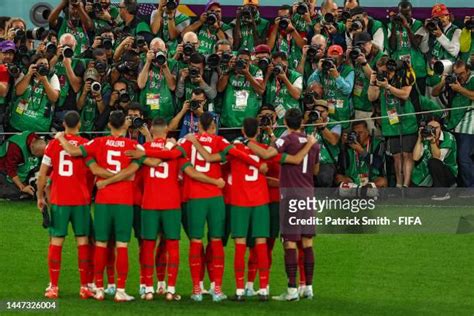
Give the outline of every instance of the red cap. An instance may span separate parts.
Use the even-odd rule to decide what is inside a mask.
[[[269,53],[270,55],[271,51],[271,50],[269,46],[265,44],[261,44],[255,47],[255,52],[256,54],[263,53]]]
[[[335,56],[333,55],[342,56],[344,53],[343,48],[339,45],[333,45],[328,48],[327,53],[328,56]]]
[[[432,11],[432,17],[438,17],[448,15],[450,14],[448,10],[448,9],[445,4],[437,4],[433,6]]]

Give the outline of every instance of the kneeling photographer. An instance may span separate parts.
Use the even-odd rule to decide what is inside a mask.
[[[320,145],[320,166],[318,175],[315,178],[315,187],[333,187],[340,149],[339,142],[342,130],[341,124],[330,124],[327,101],[319,98],[316,93],[312,91],[308,91],[303,95],[304,113],[304,124],[317,124],[314,126],[307,126],[305,130],[307,134],[313,134]]]
[[[202,114],[208,110],[208,99],[205,92],[202,88],[195,88],[192,92],[190,99],[185,101],[182,108],[174,118],[170,122],[168,126],[170,131],[177,130],[179,127],[180,131],[179,138],[182,138],[189,133],[198,133],[198,125],[199,119]]]
[[[137,102],[131,102],[127,109],[127,119],[129,123],[129,127],[125,137],[130,139],[135,140],[140,144],[145,144],[143,143],[152,141],[152,136],[149,130],[146,122],[144,118],[144,112],[142,106]]]
[[[368,91],[368,98],[370,102],[380,101],[380,109],[382,117],[381,122],[381,131],[387,142],[388,150],[393,156],[395,165],[397,187],[409,187],[413,166],[413,160],[412,155],[413,147],[416,141],[417,125],[417,121],[414,112],[414,107],[410,99],[410,95],[415,79],[414,75],[406,62],[393,60],[384,55],[377,63],[377,73],[372,74]]]
[[[452,134],[441,129],[441,124],[436,118],[432,118],[428,123],[422,122],[418,132],[418,138],[413,151],[413,158],[416,164],[413,170],[412,181],[416,186],[424,187],[447,188],[454,186],[456,183],[456,177],[458,172],[457,161],[457,148],[456,141]],[[442,191],[435,191],[432,200],[446,200],[450,198],[449,193],[444,190]]]
[[[384,174],[384,162],[385,146],[381,139],[370,135],[367,122],[363,120],[352,122],[352,129],[346,137],[340,164],[341,168],[341,173],[336,176],[336,182],[339,186],[342,183],[347,184],[352,183],[358,186],[363,187],[368,186],[374,188],[382,188],[387,187],[387,180]]]

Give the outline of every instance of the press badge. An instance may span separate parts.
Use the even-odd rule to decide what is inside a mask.
[[[279,104],[281,105],[278,105],[275,109],[275,111],[279,119],[282,119],[285,115],[286,111],[283,106],[283,105]]]
[[[159,110],[160,108],[160,96],[159,94],[147,93],[147,103],[150,107],[151,110]]]
[[[336,100],[336,108],[342,109],[344,106],[344,100]]]
[[[365,174],[359,174],[359,176],[360,186],[364,186],[368,184],[369,181],[368,174],[364,173]]]
[[[247,104],[248,97],[249,95],[248,91],[244,90],[237,90],[236,92],[235,90],[236,105],[236,109],[240,110],[244,110],[246,108]]]
[[[27,108],[28,104],[26,100],[20,100],[20,101],[16,109],[16,112],[21,115],[23,114],[23,112],[27,110]]]
[[[360,97],[364,88],[364,83],[362,81],[358,80],[354,84],[353,95]]]
[[[397,109],[391,109],[393,110],[388,110],[387,113],[389,120],[390,125],[394,125],[399,123],[399,119],[398,114],[396,110]]]

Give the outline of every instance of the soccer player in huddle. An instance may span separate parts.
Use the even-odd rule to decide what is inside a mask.
[[[69,222],[71,222],[77,242],[78,252],[78,263],[80,278],[80,297],[86,299],[93,296],[93,284],[88,281],[88,274],[90,274],[92,257],[91,257],[88,243],[91,221],[90,209],[93,174],[102,177],[109,177],[113,174],[100,167],[92,160],[86,161],[80,157],[72,157],[65,151],[58,140],[52,140],[48,145],[45,151],[39,173],[38,183],[37,204],[40,211],[44,212],[47,205],[45,190],[47,185],[48,175],[51,181],[49,198],[51,218],[49,231],[51,238],[48,253],[48,260],[50,279],[50,284],[46,290],[45,297],[53,299],[57,298],[59,294],[58,285],[61,263],[62,246],[68,229]],[[78,136],[80,129],[80,115],[74,111],[70,111],[65,116],[63,125],[65,129],[64,137],[67,142],[77,146],[86,144],[88,140]]]
[[[288,210],[288,205],[290,200],[305,200],[309,197],[314,197],[314,188],[313,175],[317,174],[319,170],[319,144],[313,144],[309,152],[304,158],[301,164],[295,165],[286,164],[281,167],[280,180],[280,192],[281,196],[280,211],[280,226],[284,243],[285,255],[285,268],[288,279],[288,288],[287,292],[272,298],[276,300],[290,301],[299,300],[299,296],[296,281],[298,263],[297,252],[297,242],[301,241],[303,248],[304,271],[306,284],[303,296],[305,298],[311,299],[313,295],[312,285],[314,266],[314,255],[312,245],[312,240],[315,234],[315,226],[289,225],[289,218],[291,214]],[[301,131],[302,125],[303,115],[299,109],[290,109],[285,114],[284,121],[287,128],[286,134],[280,138],[275,142],[276,148],[271,147],[265,150],[255,144],[249,143],[249,147],[260,156],[267,159],[278,154],[295,154],[307,144],[308,140],[305,134]],[[312,209],[299,209],[299,214],[304,214],[305,218],[309,218],[312,212]]]
[[[114,300],[119,302],[135,300],[134,298],[126,293],[125,289],[128,272],[128,244],[130,240],[133,221],[133,179],[126,179],[98,190],[95,201],[94,228],[96,244],[94,261],[95,281],[97,288],[94,297],[98,300],[104,300],[103,275],[107,259],[107,243],[112,233],[115,235],[116,249],[117,290],[115,294]],[[135,149],[138,143],[123,136],[128,127],[124,113],[120,111],[111,111],[108,125],[111,131],[111,136],[98,137],[85,144],[78,146],[69,143],[62,133],[58,133],[56,137],[66,151],[72,156],[92,157],[99,165],[115,175],[132,163],[141,164],[138,160],[133,160],[125,155],[125,151]]]

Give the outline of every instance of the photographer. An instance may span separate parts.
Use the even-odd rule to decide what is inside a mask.
[[[260,16],[259,7],[259,0],[243,0],[243,6],[238,8],[236,14],[236,19],[230,23],[233,28],[233,44],[234,50],[238,51],[239,49],[253,47],[265,43],[265,38],[267,34],[270,22]]]
[[[125,82],[127,85],[128,92],[130,96],[131,101],[135,101],[139,100],[140,91],[138,87],[137,79],[139,72],[139,66],[140,60],[139,56],[135,50],[130,50],[125,52],[120,61],[112,70],[111,75],[111,82],[114,83],[118,80]]]
[[[111,6],[111,0],[101,0],[94,3],[94,0],[86,0],[85,9],[93,21],[94,23],[94,30],[96,31],[101,29],[105,27],[112,27],[118,25],[119,10],[116,6]]]
[[[93,131],[97,130],[96,121],[100,115],[106,110],[106,100],[104,100],[106,93],[110,97],[111,89],[110,85],[105,81],[100,80],[100,75],[95,68],[88,68],[84,75],[84,83],[82,91],[77,102],[77,107],[80,112],[81,122],[81,131]],[[107,86],[102,86],[101,82],[105,84]]]
[[[412,151],[416,141],[417,123],[415,114],[407,115],[414,112],[414,107],[409,97],[415,80],[413,74],[405,62],[391,60],[385,55],[377,63],[377,73],[372,74],[368,91],[368,98],[370,102],[380,101],[380,109],[382,117],[381,124],[382,136],[384,136],[387,142],[388,150],[393,156],[395,164],[397,187],[409,187],[413,163]],[[398,114],[404,114],[401,118]]]
[[[62,126],[63,118],[66,112],[70,110],[77,110],[76,102],[77,94],[80,90],[82,85],[82,80],[85,71],[85,67],[81,60],[74,58],[74,52],[77,43],[75,37],[71,34],[65,33],[60,38],[56,54],[50,61],[53,71],[58,77],[60,85],[60,96],[55,108],[54,121],[60,126]]]
[[[221,4],[215,0],[209,0],[205,8],[205,12],[202,13],[197,21],[187,27],[183,31],[184,34],[188,32],[196,32],[200,43],[198,50],[199,52],[206,55],[212,53],[214,49],[214,45],[218,40],[227,39],[232,42],[232,28],[221,21],[222,15]]]
[[[92,20],[84,9],[84,3],[80,0],[61,0],[57,7],[52,10],[48,18],[49,26],[51,29],[56,31],[59,37],[60,37],[64,34],[68,33],[73,35],[77,43],[75,46],[74,55],[78,56],[87,49],[89,45],[88,32],[94,30],[94,25]],[[64,12],[64,16],[60,17],[61,12]]]
[[[301,49],[305,44],[305,40],[294,27],[291,21],[291,7],[287,5],[282,5],[278,10],[278,15],[275,19],[274,23],[270,28],[267,41],[267,44],[273,52],[281,52],[286,53],[289,67],[294,70],[297,66],[302,54]]]
[[[15,92],[17,97],[12,104],[10,122],[10,126],[16,131],[31,131],[46,132],[50,130],[52,119],[52,109],[53,105],[59,98],[60,90],[60,86],[58,78],[55,74],[51,75],[48,60],[45,55],[36,55],[32,57],[31,64],[26,75],[21,74],[16,81]]]
[[[365,32],[369,33],[372,39],[372,43],[376,45],[381,51],[385,51],[385,43],[386,37],[385,30],[383,24],[379,21],[369,17],[365,9],[359,6],[351,10],[350,11],[351,18],[346,21],[346,42],[348,47],[350,47],[354,37],[357,33],[361,32]]]
[[[458,55],[460,50],[460,38],[461,30],[451,23],[451,16],[445,4],[436,4],[432,9],[432,18],[426,20],[424,26],[429,35],[428,48],[423,50],[428,52],[428,61],[431,68],[436,60],[450,60],[454,62]]]
[[[292,108],[296,108],[300,109],[300,104],[299,100],[303,89],[303,78],[299,73],[293,70],[289,69],[288,64],[287,55],[283,52],[275,52],[272,56],[272,62],[269,66],[265,74],[264,81],[265,87],[264,104],[270,104],[274,105],[278,120],[277,119],[278,125],[283,125],[286,111]],[[284,128],[278,128],[275,132],[278,138],[284,131]]]
[[[461,32],[460,39],[460,48],[461,58],[474,69],[474,16],[466,16],[464,19],[464,27]]]
[[[193,53],[190,57],[188,67],[181,69],[178,78],[176,93],[176,98],[181,99],[190,100],[192,92],[195,88],[200,88],[204,90],[207,100],[212,101],[216,97],[217,93],[216,87],[218,80],[218,73],[213,72],[208,84],[205,80],[204,77],[205,60],[204,56],[199,53]]]
[[[419,90],[422,95],[425,95],[426,81],[426,77],[427,73],[426,68],[426,60],[424,55],[420,49],[420,44],[428,35],[421,21],[417,20],[412,17],[412,4],[406,0],[402,0],[398,5],[398,13],[391,12],[390,21],[387,27],[388,33],[390,53],[392,57],[397,60],[406,60],[412,67],[416,74],[417,84]],[[417,96],[411,99],[415,100]]]
[[[372,38],[368,32],[362,32],[355,35],[353,45],[347,52],[348,60],[350,60],[354,66],[355,75],[354,86],[352,93],[352,99],[354,110],[354,115],[356,119],[367,119],[366,121],[370,132],[375,128],[374,121],[370,119],[375,111],[376,110],[368,98],[368,90],[371,76],[376,68],[376,64],[384,54],[378,47],[372,43]]]
[[[189,133],[198,133],[198,127],[199,119],[202,114],[207,111],[207,104],[208,100],[205,93],[203,89],[199,88],[195,88],[192,92],[190,99],[185,101],[182,108],[174,118],[170,121],[169,126],[169,130],[177,130],[179,127],[180,131],[179,138],[182,138]]]
[[[161,38],[167,43],[169,56],[173,56],[176,52],[178,41],[184,29],[190,25],[190,18],[185,14],[176,9],[179,4],[179,0],[158,0],[158,8],[152,12],[150,19],[151,32]]]
[[[327,102],[325,100],[321,100],[312,90],[306,92],[303,98],[305,112],[304,115],[304,124],[318,124],[315,126],[309,126],[305,128],[307,134],[313,134],[320,145],[320,169],[318,174],[315,178],[316,182],[315,187],[332,187],[334,183],[334,179],[336,174],[336,167],[340,150],[339,146],[339,142],[342,131],[341,124],[330,124]]]
[[[436,119],[432,119],[425,125],[419,128],[417,140],[413,150],[413,158],[416,164],[413,170],[412,181],[416,186],[440,188],[448,188],[456,185],[456,178],[458,171],[457,162],[456,164],[457,148],[456,141],[452,134],[446,131],[442,131],[441,125]],[[439,195],[442,191],[438,191],[431,198],[438,201],[450,199],[450,194],[444,191],[444,195]]]
[[[197,36],[194,32],[188,32],[184,33],[182,43],[178,44],[174,58],[177,62],[178,60],[179,70],[188,67],[190,56],[197,52],[200,43]]]
[[[136,38],[138,36],[142,36],[147,44],[153,39],[153,34],[151,33],[150,26],[147,22],[138,17],[138,5],[137,0],[121,0],[119,6],[119,12],[122,22],[119,26],[121,28],[122,32]]]
[[[147,53],[145,63],[143,64],[137,80],[138,87],[141,91],[140,98],[140,103],[145,106],[146,117],[153,119],[158,116],[162,117],[168,122],[173,118],[175,111],[173,93],[176,88],[176,61],[167,58],[168,55],[165,43],[159,38],[154,38],[150,44],[150,49]]]
[[[7,124],[5,117],[7,119],[10,108],[10,101],[12,92],[10,88],[14,85],[14,81],[16,77],[20,75],[21,71],[19,67],[13,64],[14,57],[16,52],[15,44],[12,41],[6,40],[0,43],[0,134],[4,132],[4,128]],[[3,143],[4,135],[0,135],[0,144]]]
[[[302,55],[301,59],[298,64],[296,71],[303,75],[303,80],[305,85],[310,76],[313,72],[317,70],[318,63],[326,54],[327,45],[327,41],[325,37],[321,34],[317,34],[312,37],[310,45],[304,45],[302,51]]]
[[[231,60],[230,65],[231,71],[222,75],[217,85],[217,92],[224,92],[223,101],[223,106],[221,119],[223,127],[241,127],[244,119],[247,117],[256,117],[261,104],[261,97],[264,91],[263,76],[262,71],[256,66],[251,63],[251,52],[247,49],[240,49],[235,60]],[[236,133],[240,134],[238,129]]]
[[[142,106],[136,102],[131,102],[127,109],[127,119],[129,126],[127,131],[125,137],[136,141],[140,144],[145,144],[143,143],[152,141],[152,137],[150,132],[144,119],[144,112]]]
[[[33,48],[33,40],[27,36],[26,22],[20,18],[12,18],[7,21],[6,27],[6,34],[5,39],[14,42],[18,50],[20,55],[30,56],[32,52]]]
[[[260,108],[257,117],[260,127],[262,132],[259,134],[258,139],[259,142],[268,145],[274,144],[277,139],[274,133],[274,129],[277,121],[277,116],[274,108],[272,104],[263,104]]]
[[[387,180],[384,174],[384,163],[385,147],[383,142],[379,138],[371,136],[366,122],[362,120],[353,122],[351,132],[348,134],[341,163],[343,173],[336,176],[336,184],[339,185],[342,183],[353,183],[361,187],[367,186],[370,182],[377,188],[383,188],[387,187]]]
[[[455,109],[461,107],[474,106],[474,75],[468,65],[463,60],[458,60],[454,65],[452,75],[442,76],[441,82],[433,89],[433,96],[437,96],[443,91],[447,90],[454,94],[449,104],[453,110],[449,111],[446,126],[446,128],[454,133],[458,146],[458,152],[459,174],[462,184],[466,187],[474,187],[474,163],[473,159],[474,143],[474,108]]]
[[[321,35],[325,37],[327,41],[327,46],[336,44],[346,48],[345,37],[345,24],[350,15],[348,11],[344,11],[340,12],[337,5],[334,1],[330,0],[331,1],[324,1],[321,6],[321,10],[320,15],[315,17],[314,21],[310,35]]]
[[[115,36],[111,27],[109,26],[105,26],[100,29],[96,29],[96,35],[91,46],[84,52],[80,56],[80,58],[88,59],[93,58],[93,51],[96,49],[103,49],[107,57],[107,60],[109,64],[113,63],[114,52],[114,48],[116,43]]]
[[[324,90],[323,99],[328,100],[328,109],[330,117],[336,121],[342,121],[349,120],[351,116],[350,100],[350,96],[353,89],[354,81],[354,69],[348,64],[344,63],[344,53],[342,47],[338,45],[333,45],[328,48],[327,54],[327,58],[320,60],[318,69],[312,74],[308,80],[308,85],[315,83],[320,84]],[[348,127],[350,123],[346,122],[341,124],[343,129]]]

